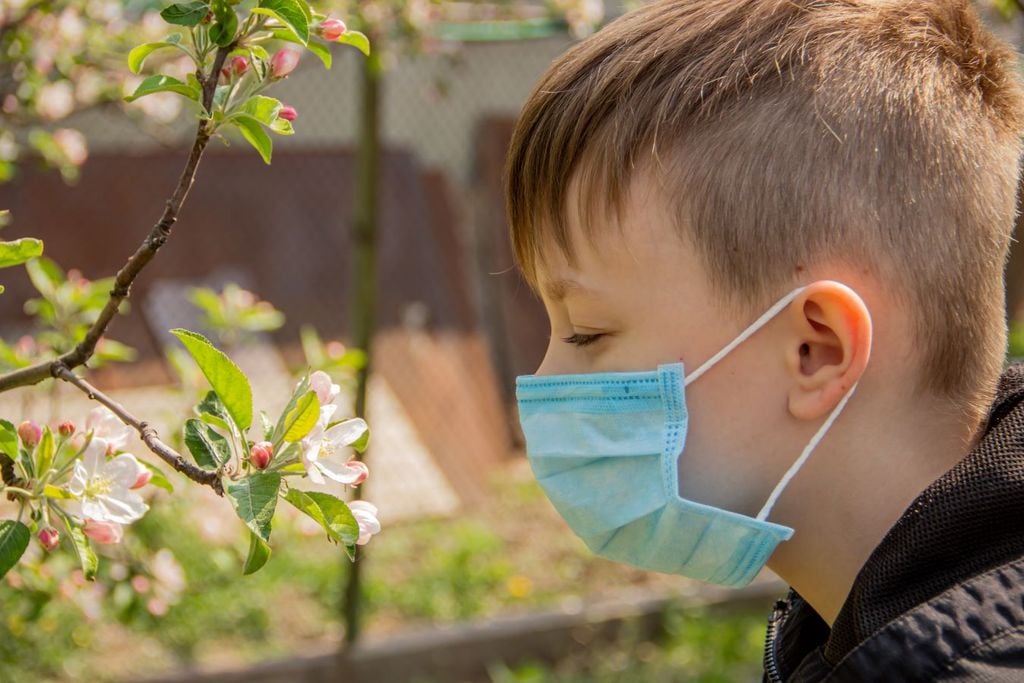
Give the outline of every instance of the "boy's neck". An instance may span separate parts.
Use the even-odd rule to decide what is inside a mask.
[[[892,431],[874,433],[869,440],[840,440],[829,449],[824,442],[822,452],[814,454],[821,462],[827,459],[832,466],[813,469],[828,478],[797,476],[787,493],[784,510],[781,500],[777,509],[787,520],[796,520],[794,538],[778,547],[768,566],[795,589],[831,627],[867,559],[911,503],[928,486],[968,454],[981,436],[978,419],[956,419],[938,406],[905,405],[892,413],[880,402],[874,406],[877,421],[866,423],[892,425],[892,415],[900,416]]]

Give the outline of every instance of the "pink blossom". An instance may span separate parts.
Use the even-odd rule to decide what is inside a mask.
[[[85,535],[97,542],[103,544],[115,544],[120,542],[123,537],[123,527],[120,523],[99,521],[90,518],[85,520],[83,531]]]
[[[32,448],[38,444],[42,436],[42,430],[38,424],[31,420],[26,420],[19,425],[17,432],[20,439],[27,448]]]
[[[134,489],[138,489],[147,485],[151,480],[153,475],[151,471],[139,462],[139,469],[137,477],[134,484],[129,488]]]
[[[318,370],[311,374],[309,380],[309,386],[316,394],[321,406],[331,405],[340,393],[340,385],[333,383],[332,379],[326,372]],[[282,108],[281,116],[285,119],[283,109]]]
[[[277,51],[271,58],[271,77],[277,79],[285,78],[296,68],[300,58],[300,54],[297,50],[286,47]]]
[[[39,531],[38,538],[45,550],[52,551],[58,547],[60,539],[59,531],[52,527],[46,527]]]
[[[64,421],[59,424],[58,429],[61,436],[65,437],[69,437],[74,433],[76,428],[74,423],[70,421]]]
[[[141,594],[149,592],[151,586],[151,582],[147,577],[140,574],[132,576],[131,585],[135,592]]]
[[[347,29],[346,25],[342,20],[334,18],[327,18],[320,23],[319,30],[321,36],[327,40],[332,41],[336,40],[341,36],[346,33]]]
[[[278,114],[280,118],[288,121],[292,121],[296,120],[297,116],[297,112],[295,108],[291,106],[286,105],[281,108]]]
[[[366,501],[358,500],[350,503],[348,505],[359,526],[359,537],[357,541],[357,545],[364,545],[369,542],[372,536],[380,532],[381,526],[377,518],[378,510],[373,504]]]
[[[256,469],[263,470],[268,466],[273,456],[273,443],[266,441],[255,443],[250,452],[250,462]]]
[[[230,61],[230,67],[235,76],[242,76],[247,70],[249,66],[248,60],[242,56],[235,56]]]

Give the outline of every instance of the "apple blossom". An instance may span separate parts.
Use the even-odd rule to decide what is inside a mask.
[[[372,536],[380,532],[381,526],[377,518],[378,510],[373,504],[362,500],[349,502],[348,505],[359,526],[359,536],[357,541],[357,545],[364,545],[369,542]]]
[[[333,383],[331,378],[326,372],[317,370],[311,374],[309,380],[309,386],[316,394],[321,406],[331,405],[340,393],[340,385]]]
[[[98,543],[105,544],[115,544],[121,542],[123,535],[123,526],[117,522],[100,521],[90,518],[85,520],[83,531],[85,535]]]
[[[93,432],[93,436],[105,440],[112,453],[124,448],[132,431],[131,427],[124,424],[108,407],[100,405],[90,411],[86,421],[86,429]]]
[[[70,421],[64,421],[59,424],[58,429],[59,434],[64,437],[68,437],[75,433],[75,424]]]
[[[342,20],[334,18],[327,18],[320,23],[319,28],[320,35],[327,40],[332,41],[336,40],[342,35],[346,33],[347,29],[345,24]]]
[[[250,461],[254,467],[260,470],[266,469],[270,462],[273,456],[273,443],[266,441],[255,443],[250,452]]]
[[[325,483],[324,476],[342,484],[355,485],[365,480],[367,472],[364,463],[343,462],[333,457],[338,451],[355,443],[363,437],[368,428],[364,420],[356,418],[343,421],[329,428],[326,425],[336,406],[325,406],[321,411],[321,418],[309,434],[301,442],[301,458],[310,480],[318,484]]]
[[[31,420],[26,420],[19,425],[17,432],[20,439],[27,448],[32,448],[38,444],[42,436],[42,429],[37,423]]]
[[[105,456],[109,445],[103,438],[93,437],[80,460],[75,461],[74,473],[67,489],[77,498],[65,502],[65,509],[79,519],[93,519],[100,522],[116,522],[120,524],[128,524],[142,517],[149,507],[131,487],[138,481],[140,465],[133,455],[126,453],[120,454],[108,461]]]
[[[288,105],[284,105],[279,111],[278,116],[282,119],[289,121],[293,121],[297,119],[297,110],[293,107]]]
[[[300,58],[300,54],[297,50],[286,47],[277,51],[271,58],[270,71],[271,78],[278,79],[287,77],[296,67]]]
[[[38,532],[38,539],[46,551],[53,551],[58,547],[60,538],[59,532],[54,527],[45,527]]]

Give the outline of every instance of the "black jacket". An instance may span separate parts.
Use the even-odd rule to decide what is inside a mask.
[[[776,603],[767,628],[764,681],[790,683],[864,681],[1024,681],[1024,365],[1014,365],[1004,372],[980,442],[965,458],[929,486],[913,502],[879,544],[860,571],[831,629],[795,591]]]

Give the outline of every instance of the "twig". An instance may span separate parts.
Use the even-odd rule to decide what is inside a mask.
[[[163,215],[140,246],[116,275],[114,287],[110,292],[108,301],[82,340],[71,350],[55,359],[41,362],[0,376],[0,393],[19,387],[33,385],[50,377],[56,377],[62,368],[69,370],[86,363],[94,353],[96,345],[105,332],[123,300],[128,298],[130,288],[136,277],[168,239],[173,225],[192,185],[201,156],[211,137],[209,119],[203,118],[199,124],[195,139],[185,167],[173,193],[166,203]],[[203,88],[202,104],[206,112],[210,112],[218,75],[228,53],[235,46],[233,44],[218,48],[210,78],[206,78],[199,74]]]
[[[160,440],[155,429],[146,422],[133,416],[121,405],[72,372],[73,368],[86,363],[94,353],[96,345],[102,337],[121,304],[129,296],[130,288],[136,277],[168,239],[173,225],[193,183],[199,162],[212,133],[209,127],[209,119],[201,118],[190,154],[174,191],[166,203],[162,217],[152,229],[140,246],[116,275],[114,286],[103,309],[82,340],[70,351],[50,361],[45,361],[0,376],[0,393],[20,386],[30,386],[50,377],[62,379],[78,387],[92,399],[106,406],[126,424],[135,428],[148,448],[175,469],[197,483],[209,486],[219,495],[223,495],[223,489],[218,474],[194,466]],[[233,44],[218,48],[210,77],[206,79],[200,70],[197,75],[202,85],[202,106],[207,113],[212,112],[212,103],[218,75],[228,53],[234,48]],[[13,462],[6,458],[0,465],[0,474],[6,484],[15,484]]]
[[[220,496],[224,493],[218,472],[202,469],[185,460],[182,456],[165,444],[159,437],[156,431],[148,422],[141,420],[130,413],[120,404],[93,386],[86,380],[65,367],[58,367],[55,376],[74,385],[83,391],[91,399],[107,407],[124,423],[136,429],[147,447],[172,467],[197,483],[209,486]]]

